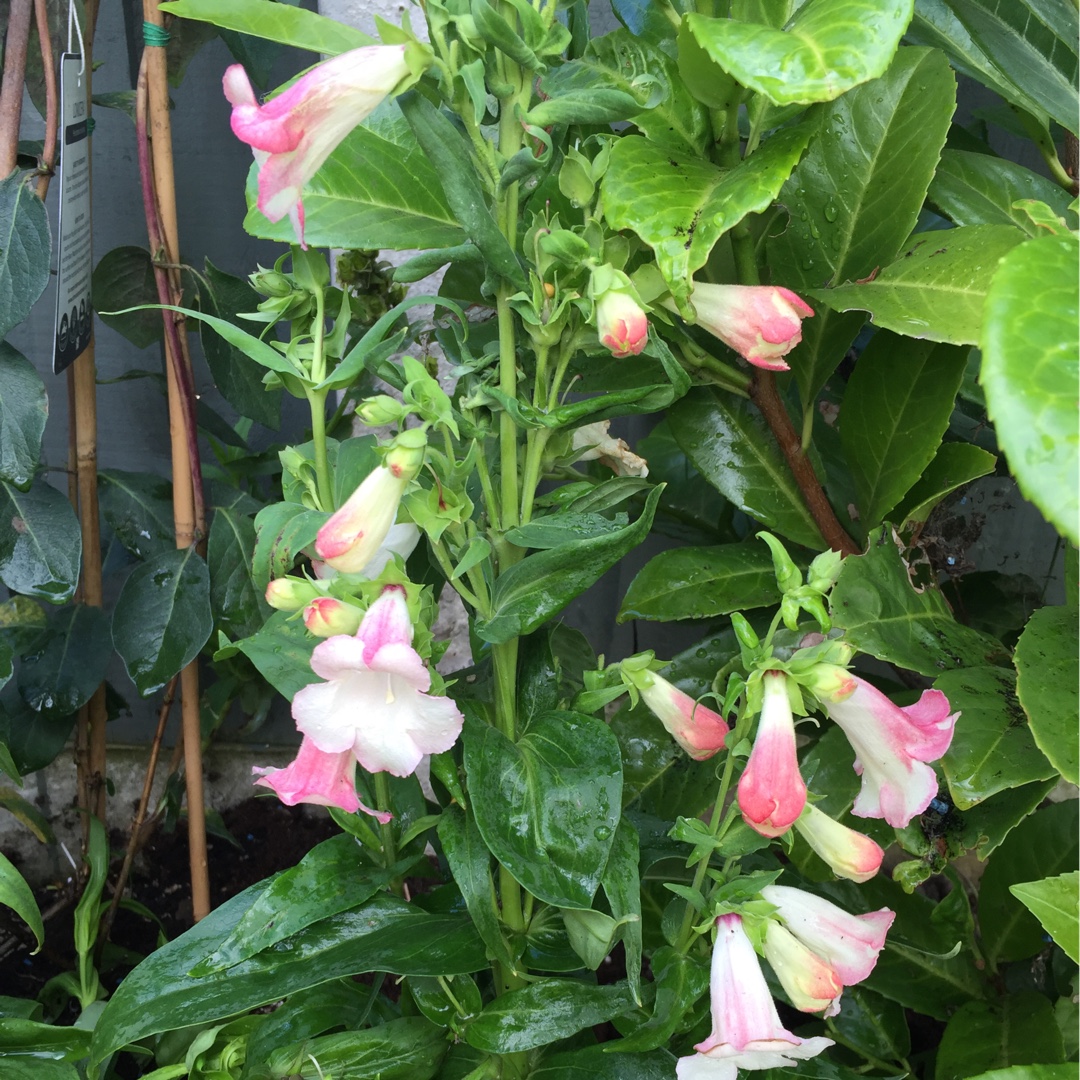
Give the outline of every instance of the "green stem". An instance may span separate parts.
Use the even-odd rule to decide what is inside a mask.
[[[501,526],[504,531],[517,525],[519,498],[517,429],[513,415],[504,410],[499,415],[500,459]],[[497,303],[500,354],[499,365],[499,380],[500,390],[509,397],[517,397],[517,375],[515,330],[512,311],[508,303],[509,289],[506,285],[501,285],[498,292]]]
[[[327,452],[325,405],[327,391],[317,391],[307,387],[306,394],[309,403],[311,418],[312,438],[314,446],[316,477],[320,504],[322,509],[329,512],[335,510],[333,490]]]
[[[550,429],[542,428],[529,431],[523,485],[521,520],[522,524],[530,522],[538,485],[540,481],[544,452],[551,434]]]
[[[388,774],[380,771],[373,774],[376,806],[380,811],[390,812],[391,801]],[[397,860],[397,851],[392,822],[380,823],[380,832],[385,866],[390,868]]]
[[[713,384],[738,395],[748,398],[751,380],[745,373],[712,356],[697,346],[688,342],[680,345],[681,357],[685,364],[695,370],[703,377]]]

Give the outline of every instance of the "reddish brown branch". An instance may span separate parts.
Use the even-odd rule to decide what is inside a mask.
[[[800,438],[777,391],[775,377],[771,372],[757,371],[750,389],[751,399],[762,413],[784,456],[815,522],[829,547],[845,555],[858,554],[860,549],[841,525],[819,482],[809,459],[802,448]]]
[[[0,82],[0,178],[6,177],[15,169],[17,162],[18,143],[33,0],[10,0],[9,16],[4,50],[2,82]]]
[[[44,77],[46,100],[46,125],[40,170],[36,191],[38,198],[44,201],[55,166],[57,151],[58,117],[58,88],[48,15],[47,0],[34,0],[35,13]]]

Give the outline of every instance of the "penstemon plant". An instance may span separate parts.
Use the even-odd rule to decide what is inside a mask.
[[[1069,705],[1036,684],[1039,655],[1068,672],[1067,618],[1024,625],[955,619],[919,546],[944,498],[997,467],[963,404],[987,408],[1020,487],[1068,542],[1076,543],[1075,440],[1063,399],[1074,400],[1076,205],[1053,145],[1052,123],[1075,135],[1075,67],[1040,38],[1036,52],[1055,78],[1026,80],[956,14],[990,6],[869,0],[614,3],[623,27],[594,39],[582,0],[421,0],[427,33],[379,21],[381,44],[302,9],[263,0],[172,0],[163,11],[332,55],[262,102],[239,63],[223,73],[234,133],[253,149],[247,229],[289,245],[274,267],[251,273],[256,311],[181,308],[310,410],[310,440],[281,449],[281,498],[258,508],[240,577],[267,602],[215,634],[214,661],[250,663],[289,702],[302,742],[288,767],[254,766],[255,784],[287,804],[323,805],[342,830],[290,869],[245,891],[138,965],[94,1016],[88,1074],[105,1076],[131,1047],[155,1054],[158,1077],[543,1078],[734,1080],[741,1069],[827,1078],[910,1074],[952,1080],[1011,1065],[1014,1080],[1068,1076],[1066,1032],[1077,957],[1075,924],[1047,913],[1076,863],[1070,820],[1043,800],[1058,779],[1077,781]],[[619,617],[715,620],[700,643],[665,662],[648,649],[610,663],[557,617],[655,528],[706,544],[662,552],[632,582]],[[952,124],[957,85],[951,64],[999,92],[1024,120],[1058,184],[974,149],[975,137]],[[413,250],[394,277],[407,284],[444,270],[437,296],[412,295],[370,321],[323,249]],[[1016,879],[989,871],[977,935],[960,858],[1031,843],[1056,849]],[[472,666],[442,674],[434,618],[452,591],[467,611]],[[1010,885],[1056,941],[1054,975],[1005,975],[1003,964],[1032,957]],[[608,430],[613,419],[667,413],[634,449]],[[1063,0],[1043,27],[1064,50],[1077,12]],[[938,1044],[914,1049],[906,1009],[938,1025]],[[952,888],[936,905],[919,887],[936,874]],[[1022,1031],[988,1052],[986,1030]]]

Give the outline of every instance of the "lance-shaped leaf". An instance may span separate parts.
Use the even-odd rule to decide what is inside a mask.
[[[814,130],[811,124],[781,130],[736,168],[724,171],[699,158],[679,156],[651,140],[630,135],[615,142],[603,182],[604,214],[614,229],[631,229],[653,248],[659,268],[677,301],[685,301],[689,294],[691,275],[705,264],[718,238],[749,214],[762,212],[771,205],[802,155]]]
[[[1043,927],[1074,961],[1080,962],[1080,928],[1078,924],[1078,904],[1080,900],[1080,872],[1074,871],[1039,881],[1014,884],[1009,887],[1010,892],[1022,902],[1039,920]]]
[[[6,857],[0,854],[0,903],[14,911],[32,930],[40,948],[44,939],[44,929],[42,919],[33,892],[20,873]]]
[[[30,484],[39,460],[43,431],[48,412],[48,401],[44,385],[33,366],[24,356],[6,342],[0,342],[0,479],[8,482],[18,488],[25,488]]]
[[[208,565],[210,573],[210,597],[220,628],[232,638],[245,637],[261,628],[269,613],[261,592],[255,585],[251,567],[255,538],[255,528],[250,518],[231,509],[217,508],[214,513],[208,540]]]
[[[713,60],[744,86],[764,95],[776,105],[831,101],[851,88],[881,75],[890,63],[913,13],[913,0],[812,0],[802,6],[784,31],[763,24],[691,14],[687,21],[694,35]]]
[[[0,340],[26,318],[48,282],[50,265],[50,237],[48,220],[44,205],[23,181],[23,176],[16,171],[0,181]]]
[[[983,364],[980,380],[986,392],[988,412],[1020,489],[1073,544],[1080,542],[1080,482],[1080,443],[1076,423],[1078,376],[1076,344],[1080,322],[1078,307],[1078,244],[1074,235],[1040,237],[1008,252],[987,293],[981,340]]]
[[[896,513],[892,515],[896,521],[902,523],[926,521],[934,507],[947,495],[961,486],[993,471],[997,460],[995,456],[982,448],[966,443],[943,443],[935,456],[901,502]]]
[[[329,517],[326,513],[310,509],[298,503],[284,502],[265,506],[255,518],[256,539],[252,567],[255,585],[263,591],[272,579],[285,575],[292,567],[295,560],[304,548],[315,541],[318,531]]]
[[[213,624],[209,598],[209,576],[207,565],[191,547],[162,554],[137,566],[124,584],[113,613],[112,630],[113,642],[139,692],[144,697],[162,688],[169,680],[196,657],[212,632]]]
[[[790,211],[790,222],[783,234],[768,241],[774,282],[799,292],[861,279],[895,259],[915,226],[955,109],[955,78],[944,56],[932,49],[903,48],[881,78],[851,91],[821,110],[818,135],[780,194],[780,201]],[[864,318],[858,315],[840,316],[821,308],[813,319],[803,322],[803,341],[788,357],[805,403],[813,400],[858,333]]]
[[[82,548],[81,531],[71,505],[63,494],[39,478],[26,492],[21,491],[0,480],[0,520],[5,524],[0,530],[0,581],[14,592],[47,600],[56,604],[67,602],[74,593],[80,571]]]
[[[99,504],[102,515],[122,545],[137,558],[144,559],[175,549],[175,542],[171,485],[169,481],[154,474],[129,472],[118,470],[102,470],[98,475]]]
[[[74,604],[60,609],[50,620],[49,626],[35,647],[24,656],[18,675],[19,689],[24,701],[35,711],[58,716],[69,716],[86,703],[104,679],[106,666],[112,654],[108,618],[100,608],[84,604]]]

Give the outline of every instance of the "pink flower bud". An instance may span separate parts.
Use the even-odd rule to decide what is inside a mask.
[[[617,358],[640,354],[647,344],[648,336],[648,319],[643,309],[629,292],[619,289],[613,289],[604,293],[597,299],[595,316],[598,335],[602,344]]]
[[[395,519],[400,501],[411,477],[403,470],[379,466],[370,473],[339,510],[334,513],[318,532],[315,545],[317,555],[335,570],[344,573],[358,573],[371,561],[383,543]]]
[[[874,840],[834,820],[811,804],[807,804],[802,815],[795,823],[795,828],[817,855],[823,859],[837,876],[858,882],[865,882],[875,875],[880,867],[884,852]]]
[[[646,669],[636,670],[623,669],[640,692],[643,701],[687,754],[695,760],[704,760],[711,757],[723,747],[729,729],[722,717],[698,702],[662,677]]]
[[[760,722],[749,760],[737,787],[738,804],[746,823],[763,836],[774,837],[786,832],[802,813],[806,800],[807,790],[800,773],[796,752],[794,723],[787,690],[786,677],[783,672],[771,671],[763,675],[764,698]]]
[[[302,191],[336,147],[409,73],[403,44],[367,46],[343,53],[315,66],[284,91],[260,106],[242,65],[230,65],[223,78],[224,93],[233,107],[231,125],[236,136],[251,146],[259,166],[258,209],[273,223],[288,215],[293,222],[299,244],[304,245]]]
[[[276,610],[288,612],[298,611],[319,595],[317,588],[308,582],[288,577],[282,577],[269,582],[265,596],[268,605]]]
[[[792,1003],[794,1007],[804,1012],[824,1012],[825,1017],[839,1013],[838,999],[843,989],[843,984],[835,970],[824,960],[779,923],[769,921],[764,940],[764,954]]]
[[[329,637],[339,634],[355,634],[360,625],[363,614],[361,610],[334,598],[318,597],[309,603],[304,610],[303,619],[305,625],[310,632],[319,637]]]
[[[789,366],[782,358],[801,342],[801,320],[815,313],[797,294],[786,288],[771,286],[744,286],[695,283],[690,299],[697,314],[697,324],[724,342],[755,366],[771,370],[788,370]],[[673,301],[666,301],[664,305],[676,311]]]

